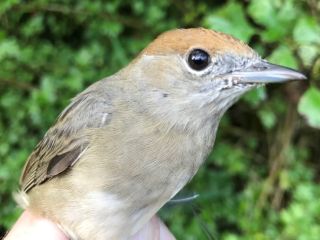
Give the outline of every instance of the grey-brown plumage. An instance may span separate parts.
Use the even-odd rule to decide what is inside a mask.
[[[106,125],[111,117],[111,111],[112,109],[110,100],[106,92],[102,92],[100,88],[94,88],[92,87],[75,97],[70,105],[61,113],[56,122],[48,131],[31,154],[25,166],[20,180],[22,189],[23,191],[27,192],[35,186],[42,183],[48,179],[53,177],[65,171],[79,160],[81,154],[89,145],[88,139],[84,138],[84,131],[87,129],[100,128]]]
[[[268,82],[280,82],[292,79],[304,79],[303,75],[295,71],[270,64],[258,56],[253,50],[243,43],[224,34],[200,28],[195,29],[175,30],[164,33],[146,48],[131,64],[112,76],[94,84],[74,98],[72,102],[61,114],[29,157],[22,174],[20,200],[25,207],[54,221],[73,239],[127,239],[134,234],[170,199],[192,178],[212,148],[220,119],[225,111],[243,94],[258,85]]]

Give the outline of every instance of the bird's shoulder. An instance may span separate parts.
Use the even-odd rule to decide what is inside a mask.
[[[58,117],[55,123],[47,132],[35,148],[28,158],[21,175],[20,184],[23,191],[27,192],[35,186],[40,184],[49,179],[67,170],[81,158],[81,156],[89,145],[90,141],[85,135],[86,129],[102,128],[110,122],[113,113],[111,90],[107,88],[106,80],[102,80],[92,85],[72,99],[71,103],[64,109]]]

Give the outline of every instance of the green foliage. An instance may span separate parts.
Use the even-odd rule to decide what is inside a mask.
[[[298,107],[299,112],[304,115],[307,118],[308,122],[311,126],[320,128],[320,109],[319,105],[320,101],[320,90],[319,90],[314,87],[310,87],[306,92],[303,97],[302,97]]]
[[[236,37],[244,41],[248,41],[254,33],[254,28],[250,26],[250,25],[246,19],[243,7],[239,1],[239,3],[232,1],[228,4],[225,4],[223,7],[219,8],[215,11],[213,11],[207,15],[204,19],[204,25],[208,28],[214,29],[218,31],[222,31],[226,33],[231,34]]]
[[[317,239],[320,235],[320,192],[317,184],[320,176],[319,158],[320,154],[320,109],[320,2],[315,0],[262,0],[197,1],[187,0],[182,2],[165,0],[155,1],[140,0],[134,1],[97,1],[1,0],[0,5],[0,201],[0,225],[9,229],[20,213],[12,198],[12,193],[18,189],[18,180],[23,164],[34,147],[72,97],[92,83],[115,72],[125,65],[160,32],[177,27],[203,26],[231,34],[248,43],[267,59],[273,62],[302,70],[309,78],[309,82],[290,83],[279,86],[263,87],[249,93],[229,111],[222,120],[214,150],[203,167],[186,189],[186,192],[197,192],[201,196],[189,204],[169,205],[161,211],[161,215],[178,239],[268,240],[273,239]],[[300,114],[304,117],[297,115],[297,105]]]

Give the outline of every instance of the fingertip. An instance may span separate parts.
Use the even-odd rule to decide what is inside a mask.
[[[174,240],[176,239],[168,229],[165,225],[158,217],[154,216],[138,233],[133,236],[130,240]]]
[[[160,240],[176,240],[176,239],[173,235],[169,230],[165,224],[161,221],[159,221],[160,227]]]
[[[68,239],[55,223],[45,218],[37,216],[26,209],[22,214],[11,230],[5,238],[5,240],[33,240],[41,239],[54,240],[66,240]]]

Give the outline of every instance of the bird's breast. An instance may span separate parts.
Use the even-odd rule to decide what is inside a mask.
[[[206,157],[212,146],[215,132],[209,127],[193,133],[164,128],[149,120],[139,118],[129,121],[135,123],[130,125],[126,123],[126,118],[135,118],[135,115],[126,114],[125,118],[112,121],[108,127],[93,134],[91,145],[74,168],[74,180],[85,179],[80,187],[89,189],[85,194],[89,202],[93,195],[99,195],[99,204],[95,203],[90,205],[98,207],[94,211],[98,214],[108,216],[113,215],[118,217],[119,221],[118,225],[128,229],[132,235],[137,231],[169,200],[192,178]],[[104,214],[101,209],[106,209]],[[78,181],[77,186],[80,186]]]

